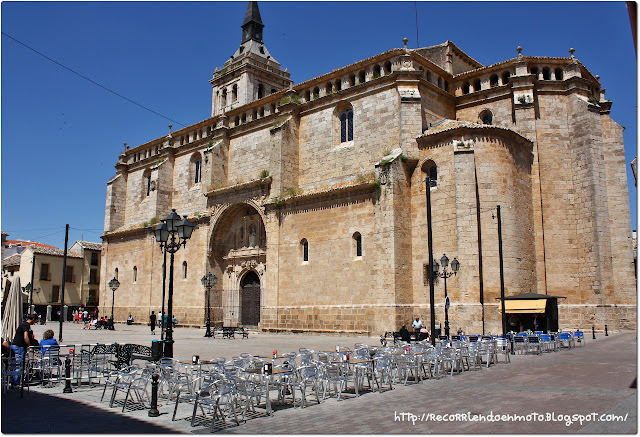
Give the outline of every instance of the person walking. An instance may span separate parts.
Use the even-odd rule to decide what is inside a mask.
[[[150,324],[151,334],[154,335],[155,335],[156,320],[157,316],[155,314],[153,310],[150,316]]]

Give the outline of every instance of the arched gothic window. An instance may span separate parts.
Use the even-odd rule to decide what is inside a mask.
[[[151,188],[152,188],[151,179],[151,173],[150,169],[146,169],[143,173],[143,197],[147,197],[150,196]]]
[[[137,266],[134,266],[133,269],[133,282],[136,282],[137,280]]]
[[[362,237],[360,233],[356,231],[353,235],[355,256],[358,257],[362,257]]]
[[[193,185],[200,183],[202,179],[202,159],[200,153],[196,153],[191,156],[190,173],[190,178]]]
[[[302,260],[304,262],[308,262],[309,260],[309,245],[307,240],[305,239],[304,238],[301,242]]]
[[[187,262],[185,261],[183,261],[182,266],[183,275],[183,279],[187,279]]]
[[[353,108],[348,108],[341,112],[339,117],[340,121],[340,142],[342,143],[353,140]]]

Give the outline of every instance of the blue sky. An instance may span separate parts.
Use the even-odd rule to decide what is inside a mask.
[[[260,2],[265,44],[273,57],[288,69],[295,84],[387,50],[402,47],[402,38],[409,38],[409,47],[436,45],[449,39],[485,66],[517,56],[516,47],[523,46],[523,55],[565,57],[572,46],[576,57],[601,80],[607,98],[613,101],[611,117],[626,128],[624,135],[630,195],[632,227],[636,228],[636,190],[628,163],[637,155],[637,66],[626,2],[272,2]],[[71,224],[70,244],[79,238],[99,243],[104,221],[106,183],[115,173],[114,165],[125,141],[132,147],[167,134],[170,121],[143,109],[79,77],[2,35],[1,46],[1,226],[11,239],[30,239],[63,248],[65,223]],[[128,98],[186,126],[210,117],[211,91],[209,81],[216,66],[220,67],[239,46],[246,2],[1,2],[1,31],[64,65]],[[416,38],[416,9],[418,17],[418,42]]]

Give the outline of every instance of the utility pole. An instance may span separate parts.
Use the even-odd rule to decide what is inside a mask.
[[[435,346],[435,321],[434,292],[434,282],[435,276],[433,270],[433,259],[432,236],[431,198],[430,191],[431,185],[431,181],[428,175],[425,180],[426,184],[427,221],[428,241],[428,264],[429,285],[430,295],[430,319],[431,341],[433,346]]]
[[[63,337],[62,333],[63,333],[64,305],[64,299],[66,276],[66,272],[67,250],[68,242],[69,224],[66,224],[65,237],[65,241],[63,261],[62,282],[60,298],[60,307],[59,330],[59,334],[58,339],[60,343],[62,343]]]
[[[501,209],[500,205],[497,205],[498,234],[499,250],[499,260],[500,282],[501,300],[502,318],[503,338],[506,339],[507,325],[507,320],[505,310],[505,296],[504,279],[503,256],[502,234],[501,219]]]

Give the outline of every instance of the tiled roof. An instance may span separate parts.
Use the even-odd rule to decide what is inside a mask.
[[[52,248],[56,248],[53,246],[47,245],[42,243],[34,242],[26,240],[6,240],[6,243],[7,247],[12,246],[20,246],[24,247],[31,246],[45,247]]]
[[[46,247],[34,246],[30,246],[31,250],[37,254],[41,254],[55,256],[64,256],[64,251],[60,249],[56,248]],[[82,256],[76,253],[67,250],[67,258],[78,258],[82,259]]]
[[[102,249],[102,243],[97,243],[82,241],[76,241],[76,243],[80,244],[83,248],[91,250],[101,251]]]
[[[21,255],[19,254],[15,254],[13,255],[8,257],[2,260],[2,267],[5,268],[5,267],[18,266],[20,265]]]
[[[430,129],[426,130],[423,134],[416,137],[417,140],[426,139],[427,137],[449,131],[453,131],[460,128],[491,130],[497,130],[511,133],[530,141],[525,137],[511,129],[499,126],[482,124],[471,122],[447,119],[447,120],[440,122],[435,126]]]

